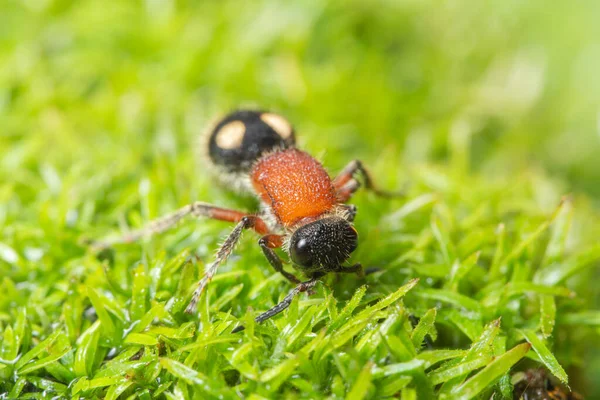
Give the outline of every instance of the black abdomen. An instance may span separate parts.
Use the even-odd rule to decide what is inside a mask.
[[[258,111],[238,110],[228,115],[217,123],[210,136],[208,153],[212,162],[226,173],[247,173],[257,159],[267,152],[277,149],[293,147],[295,143],[295,137],[293,127],[286,119],[276,114]]]

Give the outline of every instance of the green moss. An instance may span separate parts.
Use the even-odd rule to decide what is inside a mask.
[[[600,62],[593,40],[600,33],[593,17],[598,2],[582,2],[567,9],[541,2],[441,3],[437,2],[260,2],[251,6],[237,2],[71,2],[57,1],[3,2],[0,13],[0,398],[306,398],[468,398],[511,397],[511,374],[542,365],[573,389],[598,398],[600,293],[595,282],[600,264],[598,194],[600,175],[597,134],[597,80],[590,79]],[[333,174],[352,159],[361,158],[384,188],[406,188],[407,198],[388,200],[361,191],[355,198],[360,245],[353,258],[376,271],[366,277],[328,276],[311,296],[301,295],[286,312],[258,326],[252,318],[276,303],[290,290],[289,283],[270,269],[250,232],[209,286],[194,317],[183,313],[192,289],[229,225],[212,221],[187,221],[172,231],[142,243],[119,245],[98,255],[82,244],[84,238],[97,238],[142,224],[193,200],[255,211],[255,201],[234,196],[216,187],[198,158],[197,139],[214,115],[248,103],[280,112],[295,123],[302,146],[318,156]],[[248,328],[241,334],[230,334],[240,322]]]

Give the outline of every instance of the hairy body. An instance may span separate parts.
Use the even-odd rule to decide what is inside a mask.
[[[262,204],[261,212],[255,213],[226,209],[201,202],[192,203],[170,214],[151,222],[144,228],[130,232],[120,237],[94,242],[95,247],[100,248],[123,242],[131,242],[140,238],[165,231],[187,216],[203,217],[237,223],[221,246],[194,293],[186,312],[193,312],[201,294],[216,272],[219,265],[229,257],[245,229],[252,229],[261,235],[259,245],[272,267],[296,286],[281,303],[257,317],[256,321],[261,322],[287,308],[294,296],[313,287],[320,277],[330,272],[362,272],[361,265],[343,266],[358,245],[358,233],[352,224],[357,210],[346,203],[360,186],[355,174],[361,174],[367,188],[381,195],[389,195],[375,188],[369,175],[358,160],[350,162],[335,179],[331,179],[324,167],[313,157],[295,147],[295,133],[291,124],[278,114],[243,110],[231,113],[219,121],[209,133],[204,152],[208,154],[208,161],[219,179],[233,190],[249,191],[258,197]],[[282,248],[289,256],[294,267],[310,279],[303,282],[283,268],[282,261],[273,249]]]

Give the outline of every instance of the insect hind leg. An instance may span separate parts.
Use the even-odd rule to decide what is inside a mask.
[[[129,243],[164,232],[170,229],[183,219],[190,216],[197,217],[204,217],[223,221],[234,222],[238,222],[248,215],[248,213],[239,211],[221,208],[204,202],[194,202],[183,207],[169,214],[165,215],[150,222],[145,226],[139,229],[131,231],[121,236],[105,238],[97,241],[92,240],[87,243],[94,249],[100,250],[122,243]],[[257,217],[252,227],[260,234],[265,234],[268,230],[265,223]]]
[[[359,186],[358,182],[354,182],[356,173],[362,176],[364,183],[366,189],[371,191],[377,195],[383,197],[403,197],[406,195],[402,192],[391,192],[380,189],[375,183],[370,173],[364,166],[360,160],[354,160],[348,163],[340,173],[333,181],[334,186],[338,193],[338,198],[343,201],[349,200]]]

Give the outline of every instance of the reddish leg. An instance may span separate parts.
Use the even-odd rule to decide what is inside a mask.
[[[221,208],[200,202],[196,202],[183,207],[176,211],[150,222],[146,227],[132,231],[121,237],[107,239],[92,243],[93,248],[102,249],[118,243],[127,243],[155,234],[161,233],[171,228],[184,218],[188,216],[202,217],[231,222],[237,222],[237,224],[218,250],[215,260],[206,269],[205,274],[199,283],[185,312],[192,313],[195,309],[200,295],[215,274],[219,265],[228,258],[241,237],[243,231],[247,229],[254,229],[257,233],[264,235],[268,233],[268,229],[264,221],[260,218],[243,212]]]
[[[255,216],[242,216],[237,224],[225,240],[217,252],[216,258],[206,269],[204,274],[192,296],[192,298],[185,311],[187,313],[192,313],[195,311],[199,298],[207,284],[211,281],[217,270],[220,264],[224,262],[230,255],[241,237],[243,231],[247,229],[255,229],[258,233],[261,229],[260,226],[267,227],[260,218]]]
[[[351,179],[345,183],[345,184],[338,188],[336,194],[338,201],[342,203],[346,203],[360,187],[360,183],[355,179]]]
[[[220,208],[203,202],[196,202],[187,205],[172,213],[166,215],[150,222],[143,228],[129,232],[121,237],[109,238],[92,242],[92,247],[99,249],[107,248],[115,244],[133,242],[145,237],[164,232],[174,226],[184,218],[189,216],[198,217],[205,217],[217,220],[232,222],[239,222],[248,214],[244,212]],[[269,232],[266,224],[259,218],[257,218],[252,227],[255,231],[263,235]]]
[[[355,178],[356,173],[361,173],[366,188],[372,191],[376,194],[383,197],[391,197],[402,196],[402,193],[394,193],[381,190],[375,185],[371,176],[359,160],[354,160],[349,163],[333,181],[333,184],[336,189],[338,198],[347,201],[358,188],[359,185]]]

